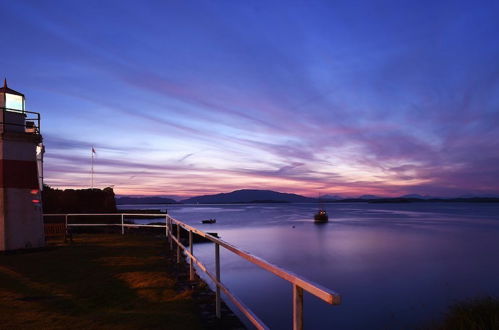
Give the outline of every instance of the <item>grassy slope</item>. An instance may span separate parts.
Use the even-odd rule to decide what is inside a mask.
[[[51,247],[34,251],[0,255],[0,328],[21,328],[26,329],[61,328],[152,329],[156,328],[179,329],[196,329],[201,328],[197,307],[193,301],[190,290],[177,291],[174,286],[176,282],[175,275],[162,256],[165,252],[165,243],[152,237],[142,236],[96,235],[79,235],[74,244],[70,246]]]
[[[441,324],[434,327],[435,329],[444,330],[482,330],[499,329],[499,299],[491,297],[480,298],[464,301],[451,306],[445,318]]]

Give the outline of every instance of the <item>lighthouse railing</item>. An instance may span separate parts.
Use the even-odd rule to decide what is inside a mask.
[[[163,228],[171,250],[176,246],[177,263],[181,262],[181,251],[189,258],[190,280],[194,280],[194,264],[213,281],[215,288],[215,306],[217,318],[221,318],[221,292],[223,292],[227,297],[257,329],[270,329],[259,317],[224,285],[221,278],[220,246],[225,249],[267,271],[287,281],[292,284],[293,330],[303,330],[303,293],[306,291],[329,304],[338,306],[341,302],[341,296],[336,292],[304,278],[280,267],[272,264],[221,239],[187,224],[166,214],[156,213],[147,214],[141,213],[105,213],[99,214],[91,213],[79,214],[44,214],[43,217],[63,217],[66,228],[75,227],[102,226],[115,226],[120,227],[123,236],[126,228]],[[205,265],[194,255],[193,244],[193,234],[200,236],[215,244],[215,274],[209,271]],[[94,217],[113,216],[120,220],[115,223],[72,223],[68,220],[72,217]],[[126,222],[126,217],[136,217],[159,218],[164,219],[164,224],[139,224]],[[181,229],[188,234],[188,245],[183,245],[181,237]]]
[[[23,132],[36,134],[40,134],[41,130],[40,123],[41,125],[40,113],[35,112],[4,107],[0,107],[0,110],[5,110],[2,113],[2,120],[0,123],[2,126],[2,131],[5,132],[7,128],[11,127],[19,129],[20,132]],[[24,116],[20,118],[12,118],[11,114],[17,117]]]

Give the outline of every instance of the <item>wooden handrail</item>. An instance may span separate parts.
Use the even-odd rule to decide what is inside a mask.
[[[330,304],[334,304],[336,305],[341,303],[341,296],[335,292],[311,281],[305,279],[289,271],[283,269],[247,252],[242,250],[227,242],[219,238],[215,237],[196,228],[186,224],[170,216],[168,217],[185,229],[193,232],[211,241],[220,245],[246,260],[292,283],[301,287],[305,290]]]

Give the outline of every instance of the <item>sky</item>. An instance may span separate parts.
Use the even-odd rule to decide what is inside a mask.
[[[91,186],[91,147],[95,147],[94,174],[96,187],[112,186],[118,195],[194,196],[243,189],[269,189],[312,196],[328,194],[346,197],[368,194],[391,196],[414,194],[437,196],[486,195],[499,194],[499,18],[499,2],[495,1],[173,1],[74,1],[0,0],[1,43],[0,50],[0,75],[8,78],[9,87],[25,94],[28,110],[42,113],[41,128],[45,146],[45,183],[56,188],[86,188]]]

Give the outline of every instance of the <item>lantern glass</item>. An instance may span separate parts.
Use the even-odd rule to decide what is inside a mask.
[[[24,101],[22,96],[6,93],[5,96],[5,108],[10,109],[22,111],[24,111]]]

